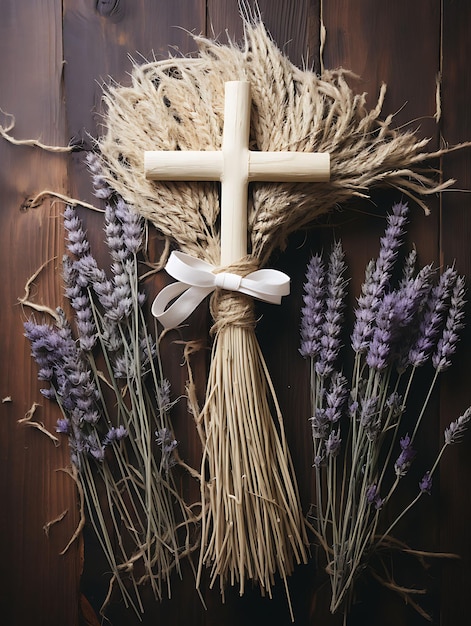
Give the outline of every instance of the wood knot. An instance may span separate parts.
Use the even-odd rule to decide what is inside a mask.
[[[109,17],[115,14],[119,8],[120,0],[96,0],[96,9],[99,14],[105,17]]]

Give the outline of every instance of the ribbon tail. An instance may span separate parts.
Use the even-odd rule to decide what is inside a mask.
[[[176,282],[167,286],[158,294],[153,303],[151,309],[152,313],[166,329],[175,328],[188,318],[191,314],[207,295],[213,291],[215,287],[196,287],[180,282]],[[174,300],[173,304],[169,304]]]

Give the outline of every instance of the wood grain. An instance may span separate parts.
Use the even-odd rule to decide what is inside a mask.
[[[0,613],[2,623],[11,626],[30,624],[78,624],[77,595],[81,563],[78,543],[74,544],[65,556],[59,556],[79,523],[74,484],[60,469],[68,465],[69,453],[67,445],[55,447],[51,440],[37,430],[17,423],[36,401],[40,404],[33,417],[53,433],[58,414],[57,409],[40,395],[36,368],[23,335],[22,322],[31,315],[30,309],[19,307],[18,298],[23,296],[26,281],[43,263],[48,264],[35,282],[31,295],[35,302],[55,305],[60,299],[61,289],[56,260],[62,257],[63,235],[60,216],[61,205],[47,200],[36,209],[24,210],[25,200],[46,188],[66,192],[67,169],[65,156],[48,154],[33,148],[12,146],[1,140],[0,148],[2,203],[0,214],[2,238],[0,257],[3,270],[2,291],[2,331],[0,335],[0,351],[2,355],[1,398],[11,397],[11,401],[0,404],[0,489],[2,504],[0,519],[1,566]],[[17,122],[13,134],[20,139],[36,137],[49,144],[66,144],[62,86],[62,38],[61,3],[54,0],[42,0],[38,2],[3,3],[0,24],[0,49],[3,60],[0,68],[1,108],[15,115]],[[64,520],[50,527],[48,537],[42,527],[65,512]]]
[[[449,449],[440,474],[441,501],[439,523],[441,548],[459,555],[461,560],[446,563],[441,570],[441,619],[443,624],[465,624],[469,611],[469,602],[465,591],[471,584],[471,540],[469,532],[470,510],[466,495],[468,478],[471,474],[471,444],[469,433],[462,445]],[[471,6],[465,2],[443,2],[443,40],[442,99],[443,117],[441,121],[441,132],[443,139],[451,145],[471,139],[471,119],[470,115],[471,85],[469,69],[469,29],[471,22]],[[456,187],[464,192],[443,193],[441,209],[441,247],[440,252],[443,263],[455,263],[458,271],[468,276],[468,290],[471,273],[471,253],[470,249],[471,215],[469,208],[469,194],[471,190],[471,152],[467,149],[448,156],[443,159],[444,176],[454,176],[457,180]],[[467,326],[456,360],[458,366],[451,370],[445,378],[440,395],[440,425],[443,430],[450,421],[456,419],[470,403],[469,390],[469,377],[471,369],[471,331],[468,305]]]
[[[317,68],[319,57],[319,0],[296,0],[290,3],[283,0],[248,0],[241,3],[243,13],[250,19],[256,19],[261,16],[268,30],[285,54],[297,65]],[[207,21],[208,36],[214,37],[222,43],[226,43],[228,38],[232,41],[239,42],[243,34],[243,24],[240,18],[239,3],[235,1],[208,0]]]
[[[81,548],[76,544],[64,557],[58,556],[78,522],[76,492],[69,478],[58,470],[69,462],[67,446],[57,447],[37,430],[17,424],[36,400],[42,403],[34,416],[53,432],[57,413],[41,396],[21,323],[31,313],[17,305],[26,281],[44,262],[49,262],[34,284],[34,300],[55,306],[62,300],[58,265],[63,251],[62,204],[48,201],[35,210],[23,210],[27,199],[47,187],[96,204],[83,158],[100,132],[102,84],[111,79],[128,84],[132,58],[166,58],[170,49],[186,55],[196,49],[190,33],[240,40],[243,31],[237,0],[26,0],[0,0],[0,108],[16,115],[15,137],[37,137],[47,144],[73,142],[79,150],[70,155],[52,155],[33,148],[16,147],[0,141],[2,304],[0,399],[12,398],[0,404],[0,551],[0,622],[6,626],[77,626],[92,621],[106,591],[106,565],[87,527],[85,531],[85,569],[81,578]],[[469,52],[470,4],[464,0],[423,0],[382,3],[372,0],[259,0],[260,12],[274,39],[295,63],[320,69],[319,40],[321,17],[328,35],[322,61],[326,69],[342,66],[357,73],[356,90],[368,92],[368,104],[374,107],[382,81],[389,85],[382,114],[393,113],[395,126],[416,129],[420,137],[431,137],[429,149],[438,147],[442,138],[451,144],[471,139]],[[376,254],[386,212],[395,194],[374,193],[370,202],[354,203],[319,224],[319,228],[292,236],[286,250],[275,255],[271,266],[291,275],[291,295],[278,307],[260,304],[257,332],[279,397],[305,512],[314,499],[306,364],[298,352],[298,327],[305,267],[311,253],[329,249],[333,238],[341,238],[347,253],[353,306],[367,261]],[[446,456],[431,499],[425,499],[399,530],[414,548],[457,552],[462,561],[435,562],[425,575],[407,559],[393,561],[398,581],[427,585],[430,593],[422,600],[438,625],[453,626],[467,623],[467,590],[471,583],[470,506],[465,496],[471,469],[471,436]],[[194,626],[287,625],[289,617],[283,588],[277,584],[273,599],[261,598],[258,589],[249,589],[241,599],[235,589],[228,589],[224,604],[217,589],[209,589],[205,578],[201,591],[206,609],[195,591],[193,573],[186,565],[182,579],[173,578],[173,597],[158,604],[148,595],[143,623],[190,624]],[[412,211],[408,242],[417,246],[420,263],[455,263],[459,271],[471,276],[469,241],[471,225],[467,194],[451,192],[430,200],[431,216],[426,218],[416,206]],[[444,377],[419,443],[422,465],[430,462],[441,444],[443,428],[470,403],[468,377],[471,366],[471,331],[469,327],[460,346],[457,367]],[[417,626],[426,622],[393,594],[364,579],[348,626]],[[296,570],[289,583],[297,625],[341,625],[341,617],[328,615],[328,589],[313,560]],[[163,345],[165,364],[175,395],[184,394],[187,375],[181,342],[197,338],[207,349],[209,318],[203,307],[191,317],[189,327],[168,336]],[[179,403],[174,416],[182,456],[197,465],[202,450],[184,401]],[[471,189],[471,151],[448,155],[442,162],[444,176],[458,178],[458,188]],[[104,264],[102,215],[84,209],[80,211],[97,257]],[[192,358],[200,399],[204,394],[208,349]],[[139,624],[136,618],[115,601],[108,615],[114,626]],[[150,301],[168,279],[162,275],[147,282]],[[436,76],[442,73],[441,118],[436,122]],[[182,488],[193,498],[200,491],[195,481],[182,478]],[[66,511],[65,519],[51,526],[48,539],[42,527]],[[153,231],[150,246],[157,257],[161,244]]]

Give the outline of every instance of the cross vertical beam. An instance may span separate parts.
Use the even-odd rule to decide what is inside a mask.
[[[225,98],[223,140],[222,148],[223,158],[223,171],[221,177],[221,265],[225,266],[238,261],[247,254],[247,207],[249,164],[250,99],[250,86],[248,82],[232,82],[225,83]]]

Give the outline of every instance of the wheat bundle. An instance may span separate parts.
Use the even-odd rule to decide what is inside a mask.
[[[294,66],[273,43],[262,23],[246,23],[243,46],[221,45],[209,39],[197,38],[199,53],[193,58],[174,58],[133,67],[131,87],[112,85],[106,91],[105,133],[99,143],[106,180],[122,197],[183,252],[221,268],[219,187],[213,182],[154,182],[144,176],[143,155],[145,151],[221,150],[224,116],[224,84],[228,81],[249,81],[252,95],[250,150],[330,153],[330,181],[317,183],[260,183],[250,186],[248,205],[248,256],[230,270],[243,276],[265,265],[275,249],[284,247],[289,234],[314,222],[319,216],[356,196],[367,197],[372,187],[394,187],[426,207],[420,197],[442,190],[453,182],[437,183],[435,170],[425,169],[425,161],[440,154],[425,152],[426,141],[409,132],[397,132],[391,128],[392,118],[380,119],[385,87],[374,110],[367,110],[365,96],[355,94],[349,86],[347,71],[324,71],[321,76]],[[201,476],[203,509],[200,566],[209,565],[213,582],[219,577],[222,590],[226,583],[238,583],[242,594],[246,579],[254,579],[269,594],[277,571],[285,582],[296,563],[306,561],[306,537],[297,488],[276,396],[254,332],[256,323],[252,298],[217,288],[211,299],[214,341],[205,403],[197,419],[204,446]]]

